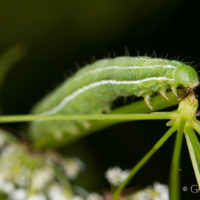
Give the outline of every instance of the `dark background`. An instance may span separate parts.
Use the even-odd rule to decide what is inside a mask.
[[[125,55],[127,48],[131,56],[144,55],[163,57],[182,60],[193,63],[197,70],[200,62],[199,50],[200,44],[200,14],[197,1],[171,0],[98,0],[60,0],[56,1],[46,0],[41,1],[33,0],[4,1],[0,0],[0,53],[4,52],[14,44],[23,44],[26,48],[26,55],[24,59],[17,63],[7,76],[0,94],[0,102],[3,108],[4,114],[17,114],[28,113],[32,106],[51,90],[82,66],[95,60],[101,58]],[[91,191],[99,191],[108,188],[104,176],[104,172],[108,167],[118,165],[125,169],[130,168],[139,160],[166,130],[164,122],[152,121],[150,122],[137,122],[121,124],[92,135],[72,144],[68,147],[62,148],[62,152],[74,155],[80,155],[88,167],[79,180],[84,187]],[[138,174],[131,183],[138,188],[151,184],[156,180],[167,184],[174,139],[173,137],[164,146]],[[196,184],[186,146],[184,143],[181,170],[182,186],[189,186]],[[199,199],[199,195],[184,191],[182,199]],[[19,125],[8,125],[16,129]]]

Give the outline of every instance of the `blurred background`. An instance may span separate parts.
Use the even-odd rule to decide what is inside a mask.
[[[181,60],[192,63],[198,71],[200,60],[199,52],[200,42],[200,22],[200,13],[196,1],[178,0],[95,0],[60,0],[56,1],[46,0],[41,1],[33,0],[4,1],[0,0],[0,55],[15,44],[22,44],[26,50],[26,56],[16,64],[9,73],[0,91],[0,103],[4,114],[17,114],[28,113],[34,104],[84,65],[101,58],[123,56],[129,52],[131,56],[146,55]],[[118,165],[125,169],[130,168],[139,160],[166,130],[165,122],[153,121],[149,122],[136,122],[120,124],[83,139],[59,150],[60,152],[79,156],[85,163],[87,167],[77,181],[88,190],[101,192],[108,187],[103,174],[108,167]],[[151,184],[156,180],[167,184],[174,139],[173,137],[164,146],[138,174],[130,184],[138,188]],[[182,186],[190,186],[196,183],[187,149],[184,142],[181,172]],[[199,199],[199,195],[188,192],[182,192],[184,199]],[[14,130],[25,127],[25,124],[10,124],[3,127]]]

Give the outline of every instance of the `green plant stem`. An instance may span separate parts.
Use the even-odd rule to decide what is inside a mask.
[[[0,123],[22,122],[25,122],[39,120],[91,120],[107,120],[111,120],[112,116],[111,115],[117,114],[121,114],[126,113],[128,116],[128,114],[137,113],[148,113],[152,112],[147,106],[144,102],[143,100],[115,109],[108,115],[109,114],[100,115],[102,114],[96,115],[16,115],[0,116]],[[163,97],[159,95],[155,97],[152,98],[151,103],[154,109],[154,111],[169,107],[178,104],[178,100],[177,99],[171,91],[167,95],[170,101],[166,101]],[[118,123],[115,121],[110,121],[107,123],[104,122],[97,123],[99,122],[94,122],[92,126],[95,127],[99,127],[96,129],[100,129],[102,125],[102,127],[106,127],[113,124]],[[161,118],[163,119],[167,119],[171,118],[172,113],[161,113]],[[118,118],[117,120],[124,120],[125,114],[123,118],[122,114],[121,116],[115,116]],[[159,119],[159,114],[155,114],[154,118],[158,117]],[[144,117],[138,115],[137,117],[144,118],[149,115],[147,115]],[[132,120],[136,117],[130,116]],[[106,118],[101,118],[103,116]],[[113,119],[116,120],[114,117]]]
[[[193,120],[192,122],[192,126],[195,130],[196,132],[200,134],[200,122],[197,120]]]
[[[94,121],[91,121],[89,129],[85,129],[79,134],[78,134],[74,137],[69,138],[69,140],[64,144],[69,143],[70,143],[76,140],[91,134],[95,132],[97,132],[101,130],[112,126],[121,122],[120,120],[98,120]],[[125,114],[142,113],[148,113],[152,112],[147,106],[145,102],[142,100],[141,100],[131,104],[117,108],[117,109],[112,110],[110,114],[120,114],[127,113]],[[166,101],[163,97],[159,95],[151,98],[151,105],[153,106],[154,110],[155,111],[170,107],[178,104],[178,102],[177,97],[172,93],[174,92],[170,92],[166,94],[168,95],[169,101]],[[45,135],[43,139],[41,138],[39,139],[44,141],[46,140]],[[181,90],[178,90],[178,93],[181,97]]]
[[[92,120],[94,121],[90,121],[90,128],[88,129],[83,129],[79,134],[75,135],[72,136],[74,137],[69,137],[67,141],[61,145],[63,145],[69,143],[70,143],[93,133],[114,125],[121,122],[123,122],[126,120]],[[127,114],[140,113],[140,114],[144,113],[148,113],[152,112],[147,106],[144,100],[140,100],[131,104],[123,106],[119,108],[112,110],[110,114]],[[162,96],[158,95],[154,97],[152,97],[151,102],[152,105],[154,109],[154,111],[163,109],[172,106],[177,105],[178,103],[177,97],[171,92],[170,91],[167,95],[170,101],[166,101]],[[48,139],[46,134],[44,134],[40,136],[39,142],[36,143],[35,146],[40,146]],[[5,119],[6,118],[2,119],[3,116],[0,116],[0,122],[0,123],[9,122],[7,121],[12,122],[13,119],[9,118]],[[181,92],[179,89],[178,93],[181,97]],[[2,121],[1,120],[5,120],[4,122]]]
[[[117,120],[124,121],[141,120],[169,119],[176,117],[174,112],[154,112],[156,113],[144,114],[97,114],[77,115],[26,115],[0,116],[0,123],[18,122],[37,121],[35,120],[40,121],[61,120]]]
[[[170,176],[170,200],[179,200],[180,198],[180,176],[179,172],[180,162],[181,149],[183,137],[183,132],[185,124],[185,121],[181,119],[179,124],[178,131],[176,136],[176,140],[175,142],[173,155],[171,167]]]
[[[157,151],[168,139],[175,131],[176,130],[176,126],[172,126],[156,143],[146,155],[133,167],[128,176],[125,180],[117,189],[114,193],[113,198],[113,200],[117,200],[119,196],[122,191],[133,177],[145,164]]]
[[[199,189],[200,189],[200,144],[196,136],[194,131],[193,131],[191,127],[187,127],[184,132],[185,132],[185,136],[188,148],[190,155],[190,156],[194,170],[195,174]]]

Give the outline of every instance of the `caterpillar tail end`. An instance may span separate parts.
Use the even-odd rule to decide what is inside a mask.
[[[153,108],[150,102],[150,95],[146,95],[144,98],[144,100],[146,104],[149,108],[151,110],[153,110]]]

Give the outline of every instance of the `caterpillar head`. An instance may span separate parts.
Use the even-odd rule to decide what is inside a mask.
[[[182,64],[184,65],[179,66],[176,71],[175,74],[175,80],[178,85],[181,85],[185,87],[194,88],[199,85],[199,81],[197,72],[194,69],[194,68],[188,65]]]

